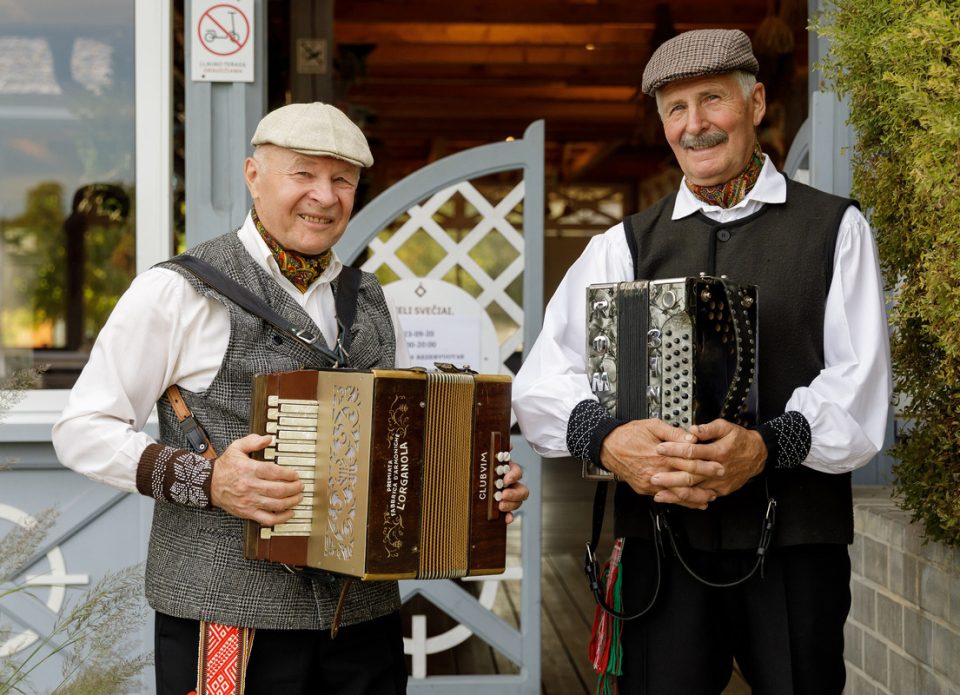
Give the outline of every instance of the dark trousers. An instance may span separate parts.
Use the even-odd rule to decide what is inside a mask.
[[[312,695],[319,693],[378,695],[398,695],[406,692],[407,673],[402,641],[402,628],[399,613],[395,612],[374,620],[340,628],[337,638],[331,640],[329,630],[256,630],[245,684],[247,695]],[[199,633],[199,622],[156,613],[155,664],[158,695],[186,695],[196,687]]]
[[[843,629],[850,606],[850,564],[847,546],[826,544],[770,549],[762,578],[758,572],[747,581],[733,588],[710,588],[691,577],[669,550],[663,560],[661,588],[654,609],[639,619],[623,622],[623,673],[618,682],[621,695],[712,695],[721,693],[731,676],[734,657],[754,695],[841,695],[844,686]],[[656,573],[652,542],[635,538],[626,539],[622,560],[624,605],[627,612],[640,610],[648,603],[654,588]],[[699,552],[681,549],[684,559],[704,578],[717,583],[742,577],[756,561],[754,551]]]

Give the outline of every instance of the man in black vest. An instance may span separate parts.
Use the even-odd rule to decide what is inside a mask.
[[[236,293],[216,291],[177,263],[164,263],[137,276],[102,330],[52,437],[59,458],[64,465],[99,481],[156,499],[146,570],[146,596],[156,612],[156,674],[158,695],[234,694],[301,695],[318,692],[396,695],[407,688],[397,582],[356,582],[345,592],[343,578],[317,570],[294,570],[278,563],[243,558],[244,519],[269,527],[289,521],[303,498],[304,485],[293,469],[250,457],[270,444],[271,437],[249,434],[251,387],[253,374],[332,366],[330,361],[246,308]],[[406,348],[395,315],[374,275],[347,270],[332,248],[346,231],[362,169],[373,162],[364,134],[345,114],[328,104],[289,104],[266,115],[257,127],[243,173],[254,204],[240,228],[207,241],[189,251],[262,300],[280,318],[334,348],[343,343],[351,367],[362,369],[406,366]],[[528,494],[517,465],[511,463],[499,507],[509,519]],[[198,453],[177,405],[181,400],[204,429],[218,455],[214,461]],[[158,442],[143,430],[156,404],[161,434]]]
[[[622,625],[622,672],[612,669],[622,693],[695,695],[721,692],[730,678],[734,657],[755,694],[841,694],[844,685],[843,626],[850,606],[848,545],[853,535],[850,471],[869,461],[883,445],[891,379],[882,283],[870,228],[852,201],[825,194],[785,178],[762,152],[755,135],[766,109],[764,87],[754,79],[759,67],[743,31],[707,30],[687,32],[664,43],[652,56],[643,74],[643,91],[656,100],[665,135],[685,176],[679,190],[593,239],[565,277],[547,308],[542,332],[514,382],[514,408],[524,435],[542,456],[576,456],[616,475],[615,537],[623,538],[621,564],[623,613],[640,612],[657,595],[649,612]],[[585,374],[585,287],[595,283],[696,276],[701,272],[759,286],[759,426],[748,429],[720,419],[681,430],[654,419],[625,422],[610,417],[594,396]],[[776,501],[772,546],[758,563],[758,539],[771,499]],[[650,519],[669,519],[670,535]],[[658,570],[657,539],[666,547]]]

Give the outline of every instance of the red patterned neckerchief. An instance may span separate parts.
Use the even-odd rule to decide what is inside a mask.
[[[728,181],[721,184],[701,186],[686,181],[686,186],[697,198],[706,203],[724,208],[729,208],[740,202],[753,187],[756,183],[763,165],[763,155],[759,143],[755,143],[751,158],[746,167],[741,173]]]
[[[270,235],[259,220],[256,210],[252,207],[251,216],[257,230],[267,245],[278,265],[280,271],[301,293],[305,293],[311,284],[322,274],[329,264],[333,256],[331,248],[316,256],[304,255],[284,248]]]

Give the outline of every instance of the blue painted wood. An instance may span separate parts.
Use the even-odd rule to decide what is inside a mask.
[[[194,82],[188,73],[185,82],[185,166],[188,173],[186,180],[186,241],[187,248],[241,226],[252,204],[243,177],[243,162],[251,150],[249,142],[255,128],[266,109],[266,47],[267,3],[259,0],[254,3],[254,82],[246,83]],[[192,43],[189,38],[184,43],[186,71],[190,71]],[[191,27],[191,2],[184,4],[184,24]]]

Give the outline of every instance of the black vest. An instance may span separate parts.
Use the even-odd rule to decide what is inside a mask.
[[[660,279],[699,275],[725,275],[737,283],[758,285],[759,349],[758,374],[760,423],[781,415],[793,389],[810,384],[823,367],[823,327],[826,298],[831,281],[837,234],[841,218],[853,201],[833,196],[787,179],[786,203],[766,206],[749,217],[725,223],[715,222],[699,213],[675,221],[671,220],[676,193],[623,221],[637,279]],[[766,488],[778,502],[774,546],[813,543],[851,543],[853,528],[850,474],[829,475],[801,465],[791,470],[767,470],[735,493],[715,500],[705,512],[670,506],[672,526],[682,532],[692,546],[703,549],[756,548],[766,504]],[[646,509],[652,498],[636,495],[627,485],[617,485],[615,521],[617,536],[648,536],[650,523]]]

